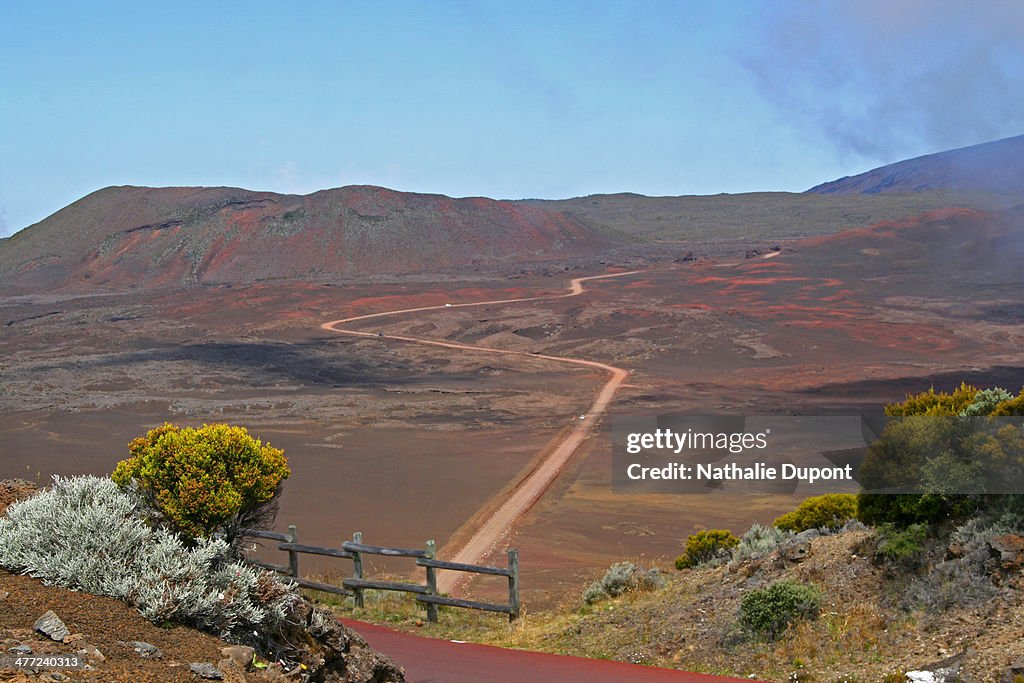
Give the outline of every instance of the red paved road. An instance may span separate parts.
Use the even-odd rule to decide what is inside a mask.
[[[750,683],[750,679],[736,679],[607,661],[506,649],[488,646],[413,636],[366,623],[342,619],[343,623],[362,635],[372,647],[389,656],[405,669],[408,683],[726,683],[730,681]]]

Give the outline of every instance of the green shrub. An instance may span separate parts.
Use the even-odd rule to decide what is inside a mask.
[[[1000,388],[982,389],[963,384],[951,393],[930,391],[906,397],[906,401],[885,406],[886,415],[906,418],[888,425],[879,439],[870,446],[857,476],[866,490],[912,490],[922,486],[925,493],[892,495],[864,493],[858,495],[858,519],[869,525],[893,524],[904,527],[915,524],[931,524],[965,519],[978,510],[987,511],[998,497],[985,494],[988,488],[1007,488],[1007,481],[993,477],[989,463],[996,463],[1003,477],[1023,477],[1017,456],[1020,451],[1020,432],[1011,426],[1001,427],[982,419],[986,415],[1024,414],[1024,390],[1017,398]],[[945,419],[928,419],[941,415]]]
[[[222,424],[205,425],[197,429],[165,424],[130,442],[129,449],[132,457],[119,463],[111,478],[123,488],[135,484],[151,505],[170,526],[192,537],[209,537],[218,531],[231,540],[241,526],[269,526],[276,512],[276,499],[283,481],[290,473],[282,451],[251,437],[244,428]]]
[[[727,559],[731,556],[731,549],[737,546],[740,541],[730,530],[713,529],[700,531],[688,537],[685,552],[675,559],[675,567],[679,570],[696,567],[700,565]]]
[[[974,508],[974,504],[963,497],[942,496],[933,494],[874,494],[860,493],[858,497],[858,519],[865,524],[875,526],[890,524],[904,527],[915,524],[929,524],[944,521],[954,516],[961,517],[969,514]]]
[[[773,521],[773,526],[786,531],[799,532],[810,529],[818,529],[822,528],[837,529],[856,517],[857,513],[857,497],[853,494],[843,494],[837,493],[812,497],[805,500],[794,510],[781,516]]]
[[[913,524],[904,528],[900,528],[894,525],[888,524],[879,527],[878,536],[878,544],[875,555],[878,559],[887,564],[904,569],[915,569],[920,565],[924,557],[928,528],[927,524]]]
[[[817,587],[793,581],[779,581],[765,588],[753,590],[743,597],[740,607],[740,622],[743,627],[756,635],[773,640],[779,637],[789,625],[799,620],[815,618],[819,612],[821,600],[821,593]]]
[[[642,590],[653,590],[659,588],[663,585],[663,579],[658,569],[654,568],[646,571],[631,562],[621,562],[610,566],[600,581],[593,582],[583,593],[583,599],[589,605],[609,597],[614,598],[628,592]]]

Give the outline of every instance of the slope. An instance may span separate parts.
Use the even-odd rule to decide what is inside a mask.
[[[808,190],[809,194],[873,194],[943,190],[975,191],[1006,195],[1019,199],[1024,198],[1024,135],[923,156],[880,167],[863,173],[820,184]]]
[[[0,248],[0,284],[26,291],[61,289],[89,291],[250,282],[271,279],[406,273],[487,264],[560,259],[594,255],[629,240],[610,231],[597,230],[558,212],[481,198],[455,199],[439,195],[403,193],[376,187],[352,186],[300,196],[226,188],[145,188],[125,186],[100,189],[11,237]]]

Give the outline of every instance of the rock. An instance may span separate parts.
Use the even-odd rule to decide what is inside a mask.
[[[69,631],[66,626],[56,615],[52,610],[49,610],[36,620],[34,627],[35,630],[46,635],[55,641],[61,642],[69,636]]]
[[[798,533],[794,538],[798,540],[810,542],[812,540],[822,536],[822,532],[818,529],[808,529]]]
[[[223,674],[225,683],[246,683],[252,679],[247,674],[247,670],[241,667],[231,659],[227,658],[219,661],[217,666]]]
[[[91,662],[100,663],[104,662],[106,658],[98,648],[90,644],[86,644],[80,649],[76,653],[78,656]]]
[[[9,652],[16,655],[23,655],[25,656],[33,654],[33,650],[30,646],[22,644],[9,648],[8,651]]]
[[[298,673],[314,680],[334,680],[371,681],[381,683],[405,680],[403,670],[387,657],[370,649],[359,635],[343,626],[332,613],[305,600],[301,600],[292,605],[278,636],[284,642],[303,643],[292,655],[296,662],[306,667],[304,671],[297,666]],[[296,671],[281,673],[287,681]]]
[[[0,600],[4,600],[8,598],[11,594],[7,591],[4,591],[0,590]]]
[[[221,654],[229,659],[243,669],[247,669],[252,664],[255,654],[254,648],[238,645],[234,645],[225,647],[221,649]]]
[[[921,683],[959,683],[961,664],[967,655],[966,651],[947,658],[916,671],[911,671],[906,674],[908,682]]]
[[[989,545],[993,550],[999,554],[1002,568],[1009,571],[1020,570],[1024,565],[1024,536],[1013,534],[1000,535],[989,540]]]
[[[262,677],[264,680],[282,683],[290,683],[296,680],[301,680],[302,674],[302,670],[299,666],[288,672],[282,665],[275,663],[270,666],[263,672]],[[351,680],[363,680],[357,677]]]
[[[163,653],[154,645],[141,641],[119,641],[124,645],[131,648],[143,658],[148,659],[155,659],[163,657]]]
[[[84,639],[84,635],[80,633],[74,633],[76,634],[71,634],[64,638],[63,641],[66,644],[72,644],[80,641]]]
[[[782,543],[779,547],[779,556],[787,561],[798,563],[803,561],[809,555],[811,544],[809,540],[794,538]]]
[[[189,667],[192,672],[201,678],[211,680],[223,680],[224,674],[217,667],[210,663],[202,663],[192,662]]]
[[[1024,676],[1024,657],[1020,657],[1015,662],[1005,669],[999,683],[1015,683],[1015,679],[1019,676]]]

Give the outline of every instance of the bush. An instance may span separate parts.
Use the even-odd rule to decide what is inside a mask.
[[[659,588],[663,585],[663,580],[658,569],[654,568],[645,571],[635,564],[630,562],[622,562],[613,565],[607,570],[602,579],[591,584],[583,593],[583,599],[589,605],[609,597],[617,597],[627,592],[642,590],[653,590]]]
[[[801,619],[815,618],[820,608],[821,598],[820,591],[814,586],[793,581],[780,581],[765,588],[754,590],[743,597],[740,607],[740,623],[746,629],[760,636],[773,640],[779,637],[789,625]]]
[[[934,387],[925,392],[908,396],[903,402],[885,406],[885,414],[890,416],[941,415],[949,416],[962,414],[974,401],[980,390],[976,387],[961,382],[961,385],[951,393],[943,392],[935,392]]]
[[[994,408],[991,414],[994,416],[1020,416],[1024,415],[1024,389],[1022,389],[1018,396],[1001,403]]]
[[[923,486],[923,494],[884,495],[861,493],[858,498],[858,518],[866,524],[895,524],[901,526],[923,523],[932,524],[949,520],[963,520],[978,511],[987,513],[1009,496],[990,495],[989,491],[1018,491],[1024,479],[1021,428],[985,420],[985,416],[1024,415],[1024,389],[1015,397],[1002,388],[979,389],[965,383],[951,393],[930,391],[906,397],[905,401],[885,407],[886,415],[910,418],[887,426],[880,439],[871,445],[858,474],[864,489],[911,490]],[[945,419],[917,419],[919,416],[949,416]]]
[[[927,524],[941,522],[955,515],[959,517],[969,513],[974,509],[972,504],[966,500],[951,501],[947,497],[931,494],[872,494],[860,493],[858,497],[858,519],[866,525],[877,526],[888,524],[904,527],[915,524]]]
[[[154,529],[144,521],[145,503],[136,492],[122,490],[109,479],[86,476],[67,478],[55,477],[52,488],[8,508],[6,518],[0,518],[0,566],[11,571],[25,573],[64,587],[123,600],[137,607],[144,617],[154,622],[173,621],[188,623],[223,636],[249,629],[253,624],[275,624],[285,618],[288,608],[300,599],[294,590],[267,572],[229,561],[229,548],[224,540],[199,539],[192,547],[186,547],[177,535],[163,529]]]
[[[165,424],[130,442],[129,448],[132,458],[119,462],[111,478],[123,488],[135,483],[155,511],[172,527],[191,537],[209,537],[219,531],[232,541],[240,527],[265,527],[271,524],[276,513],[276,499],[283,481],[290,473],[282,451],[251,437],[244,428],[222,424],[205,425],[197,429]]]
[[[742,562],[748,559],[763,557],[774,551],[782,542],[792,537],[792,532],[782,530],[774,526],[765,526],[755,523],[750,528],[742,537],[732,553],[732,562]]]
[[[729,559],[731,555],[731,549],[738,545],[740,541],[730,530],[712,529],[700,531],[688,537],[684,554],[676,558],[675,563],[676,569],[680,570]]]
[[[941,620],[947,611],[956,607],[977,606],[985,603],[996,594],[996,589],[987,575],[983,563],[976,562],[973,558],[968,557],[945,561],[931,568],[924,575],[914,578],[904,590],[903,603],[910,609],[922,610],[925,614]]]
[[[928,525],[921,523],[901,528],[888,524],[879,527],[878,536],[878,544],[875,554],[876,558],[885,563],[901,569],[911,570],[919,567],[924,559],[925,547],[928,531]]]
[[[857,510],[857,497],[853,494],[840,494],[827,494],[806,499],[794,510],[781,516],[774,521],[773,525],[785,531],[799,532],[810,529],[836,529],[840,528],[852,519],[856,518]]]
[[[971,403],[963,410],[961,414],[967,416],[978,416],[991,415],[998,409],[1000,405],[1013,400],[1014,396],[1002,388],[996,387],[979,391],[974,397]]]

